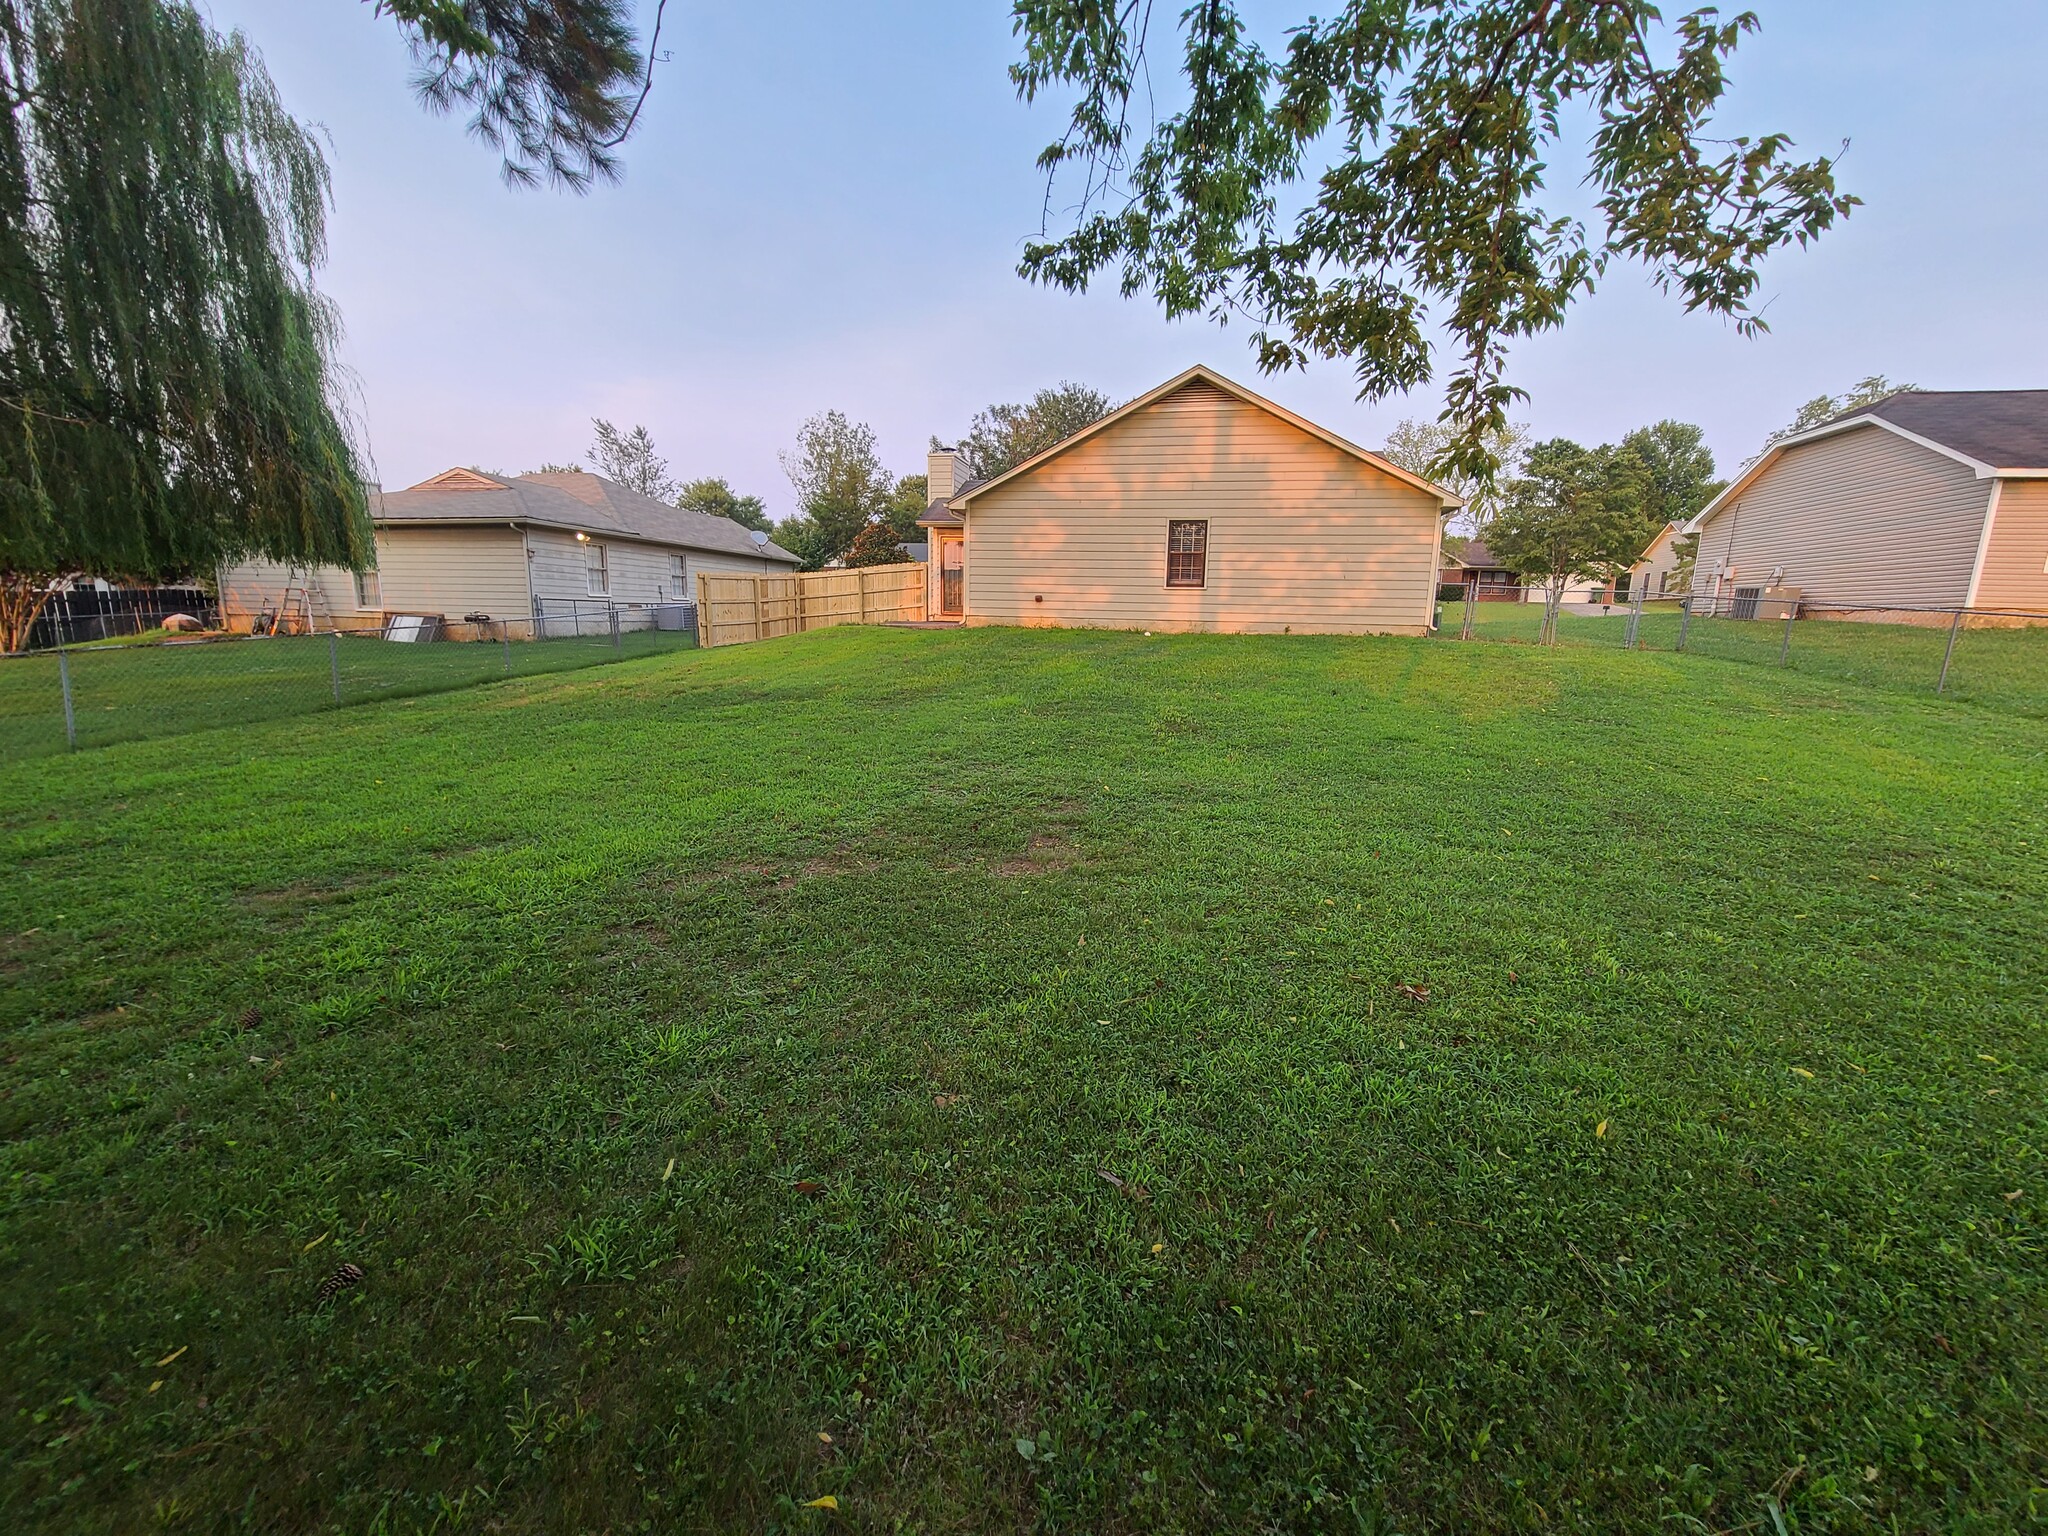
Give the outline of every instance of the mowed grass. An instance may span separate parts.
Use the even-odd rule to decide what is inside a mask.
[[[1936,615],[1929,625],[1866,622],[1809,617],[1793,621],[1789,646],[1783,621],[1698,617],[1685,627],[1677,603],[1648,604],[1638,626],[1637,645],[1644,650],[1675,652],[1682,632],[1689,655],[1788,669],[1816,679],[1929,695],[1941,684],[1944,655],[1950,664],[1943,692],[1946,697],[2048,719],[2048,623],[2024,627],[1966,627],[1958,633],[1950,656],[1948,617]],[[1628,612],[1626,604],[1606,609],[1592,605],[1567,605],[1559,614],[1558,644],[1619,649],[1626,643]],[[1481,603],[1475,607],[1475,639],[1536,644],[1541,632],[1541,604]],[[1446,638],[1460,635],[1463,619],[1462,603],[1439,606],[1440,633]]]
[[[219,726],[298,717],[336,707],[336,690],[343,705],[459,688],[520,676],[571,670],[687,648],[695,643],[690,633],[644,630],[622,633],[617,644],[586,615],[592,634],[535,641],[389,642],[374,634],[289,636],[141,644],[98,644],[72,648],[68,657],[79,748],[178,735]],[[67,751],[62,684],[55,652],[0,657],[0,762]]]
[[[2043,1523],[2042,1014],[2048,995],[2048,725],[2018,715],[1693,657],[1417,641],[840,630],[192,737],[189,753],[145,743],[0,771],[5,890],[0,1520],[10,1531],[2010,1531]],[[315,1287],[345,1261],[366,1278],[324,1307]]]

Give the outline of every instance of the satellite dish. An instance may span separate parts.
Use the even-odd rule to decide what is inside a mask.
[[[769,542],[769,536],[765,531],[753,530],[749,534],[756,547],[765,547]]]

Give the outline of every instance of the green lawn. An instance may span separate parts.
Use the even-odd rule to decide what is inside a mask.
[[[609,634],[501,644],[488,642],[396,643],[371,635],[292,636],[144,645],[104,644],[73,648],[69,657],[78,745],[82,748],[175,735],[222,725],[299,717],[334,708],[337,683],[343,705],[464,687],[519,676],[570,670],[691,647],[695,638],[686,632],[636,631],[621,635],[616,648]],[[0,762],[67,750],[58,656],[48,652],[0,658]]]
[[[2041,1058],[2048,987],[2048,724],[2016,712],[1691,656],[1417,641],[842,629],[1,768],[5,1194],[0,1230],[0,1522],[9,1532],[1226,1531],[2007,1532],[2048,1521]],[[324,1308],[314,1290],[343,1261],[367,1278]]]
[[[1822,679],[1930,695],[1935,691],[1949,639],[1946,621],[1928,626],[1808,618],[1793,622],[1789,647],[1783,622],[1696,617],[1684,633],[1688,654],[1782,668]],[[2048,719],[2048,625],[2025,628],[1966,628],[1958,634],[1945,689],[1950,697]],[[1627,635],[1627,610],[1568,606],[1559,613],[1559,645],[1622,649]],[[1540,634],[1542,608],[1537,604],[1482,603],[1475,607],[1475,639],[1535,644]],[[1637,645],[1646,650],[1675,651],[1683,623],[1677,604],[1661,603],[1648,606],[1638,628]],[[1440,604],[1439,621],[1443,636],[1458,637],[1462,628],[1463,604]]]

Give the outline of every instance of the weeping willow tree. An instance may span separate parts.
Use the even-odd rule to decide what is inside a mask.
[[[55,586],[80,573],[139,582],[191,576],[247,555],[364,568],[372,558],[362,463],[341,398],[333,357],[337,320],[311,279],[324,254],[329,172],[314,140],[283,108],[261,62],[237,34],[221,38],[185,0],[0,0],[0,339],[0,645],[16,650]]]

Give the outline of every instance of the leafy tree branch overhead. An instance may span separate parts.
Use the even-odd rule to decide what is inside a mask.
[[[1858,203],[1837,188],[1833,159],[1800,160],[1784,134],[1713,138],[1731,56],[1758,19],[1701,8],[1667,23],[1651,0],[1345,0],[1333,17],[1301,22],[1276,56],[1256,43],[1232,0],[1194,0],[1178,21],[1185,106],[1140,129],[1149,90],[1152,0],[1013,0],[1013,23],[1023,54],[1010,73],[1025,100],[1068,89],[1076,93],[1065,132],[1042,153],[1049,218],[1061,174],[1080,176],[1071,229],[1027,245],[1020,269],[1028,278],[1078,291],[1111,272],[1126,297],[1150,292],[1171,316],[1245,317],[1262,369],[1298,368],[1317,357],[1350,362],[1364,398],[1402,392],[1430,381],[1438,370],[1430,328],[1442,328],[1449,348],[1443,419],[1455,429],[1435,467],[1443,475],[1490,477],[1518,390],[1505,377],[1512,342],[1558,326],[1618,256],[1638,261],[1688,308],[1725,316],[1746,333],[1764,329],[1755,303],[1762,261],[1774,251],[1815,239]],[[1545,204],[1580,117],[1589,118],[1581,177],[1598,208],[1591,225]]]
[[[378,14],[393,17],[408,36],[420,68],[414,84],[423,101],[435,110],[470,109],[470,131],[502,154],[504,179],[516,186],[547,184],[580,191],[621,174],[616,149],[631,135],[651,88],[667,0],[657,0],[646,54],[639,52],[628,0],[370,0]]]

